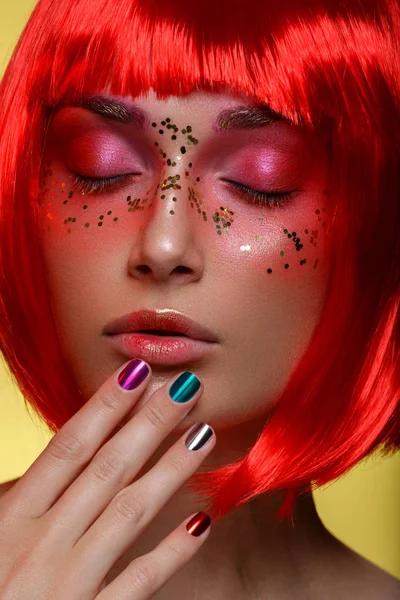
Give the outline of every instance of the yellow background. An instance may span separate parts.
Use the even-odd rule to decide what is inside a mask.
[[[354,550],[395,576],[400,579],[400,452],[393,457],[382,459],[376,455],[360,463],[351,473],[315,492],[314,496],[318,512],[326,527],[339,539]],[[9,371],[0,362],[0,483],[19,477],[24,473],[44,448],[51,436],[44,425],[31,410],[27,411],[23,399],[11,381]],[[18,0],[14,2],[7,0],[0,0],[0,73],[2,73],[10,57],[14,46],[35,4],[34,0]]]

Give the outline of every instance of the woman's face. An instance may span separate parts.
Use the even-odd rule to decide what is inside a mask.
[[[266,415],[285,387],[294,368],[310,342],[324,303],[328,268],[323,260],[324,240],[329,223],[328,161],[323,140],[284,120],[273,120],[266,110],[247,97],[228,93],[195,92],[190,95],[159,100],[152,90],[138,98],[105,96],[83,106],[62,106],[53,114],[48,131],[43,162],[39,209],[43,251],[55,324],[62,351],[83,396],[88,400],[108,376],[130,358],[102,332],[109,321],[138,309],[177,309],[212,330],[219,339],[202,358],[174,365],[152,364],[153,378],[141,401],[179,372],[192,369],[206,386],[202,398],[181,424],[204,420],[221,429]],[[125,176],[108,187],[97,188],[72,181],[76,173],[91,178]],[[287,197],[264,197],[251,191],[288,193]],[[113,105],[109,101],[123,103],[126,109]]]

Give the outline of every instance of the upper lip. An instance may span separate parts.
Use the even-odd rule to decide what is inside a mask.
[[[191,338],[211,342],[217,342],[218,338],[211,330],[178,311],[174,309],[158,309],[154,310],[148,309],[142,309],[115,319],[109,322],[104,329],[103,333],[108,335],[139,331],[148,329],[167,330],[184,333]]]

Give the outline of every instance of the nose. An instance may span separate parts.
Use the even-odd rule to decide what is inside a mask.
[[[204,246],[201,242],[201,235],[203,219],[192,209],[189,200],[190,178],[187,177],[185,169],[182,164],[182,168],[174,167],[174,172],[164,171],[161,176],[159,184],[150,202],[150,208],[146,207],[141,216],[141,228],[135,231],[135,237],[129,258],[129,272],[136,279],[167,283],[178,285],[197,281],[202,277],[204,266]]]

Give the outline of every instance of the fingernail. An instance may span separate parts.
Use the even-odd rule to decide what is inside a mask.
[[[203,422],[199,422],[190,430],[188,436],[186,437],[185,444],[188,449],[194,451],[199,449],[204,446],[207,441],[212,437],[213,431],[211,427]]]
[[[210,517],[205,512],[201,511],[192,517],[192,518],[186,525],[187,531],[192,535],[197,537],[201,535],[205,531],[207,530],[211,523]]]
[[[121,372],[118,377],[118,382],[121,387],[126,390],[132,390],[138,387],[146,378],[149,374],[150,370],[146,362],[140,359],[134,359],[129,362]]]
[[[200,387],[201,383],[194,373],[187,371],[178,377],[178,378],[171,386],[169,392],[170,396],[173,401],[180,403],[184,403],[188,401],[193,397]]]

